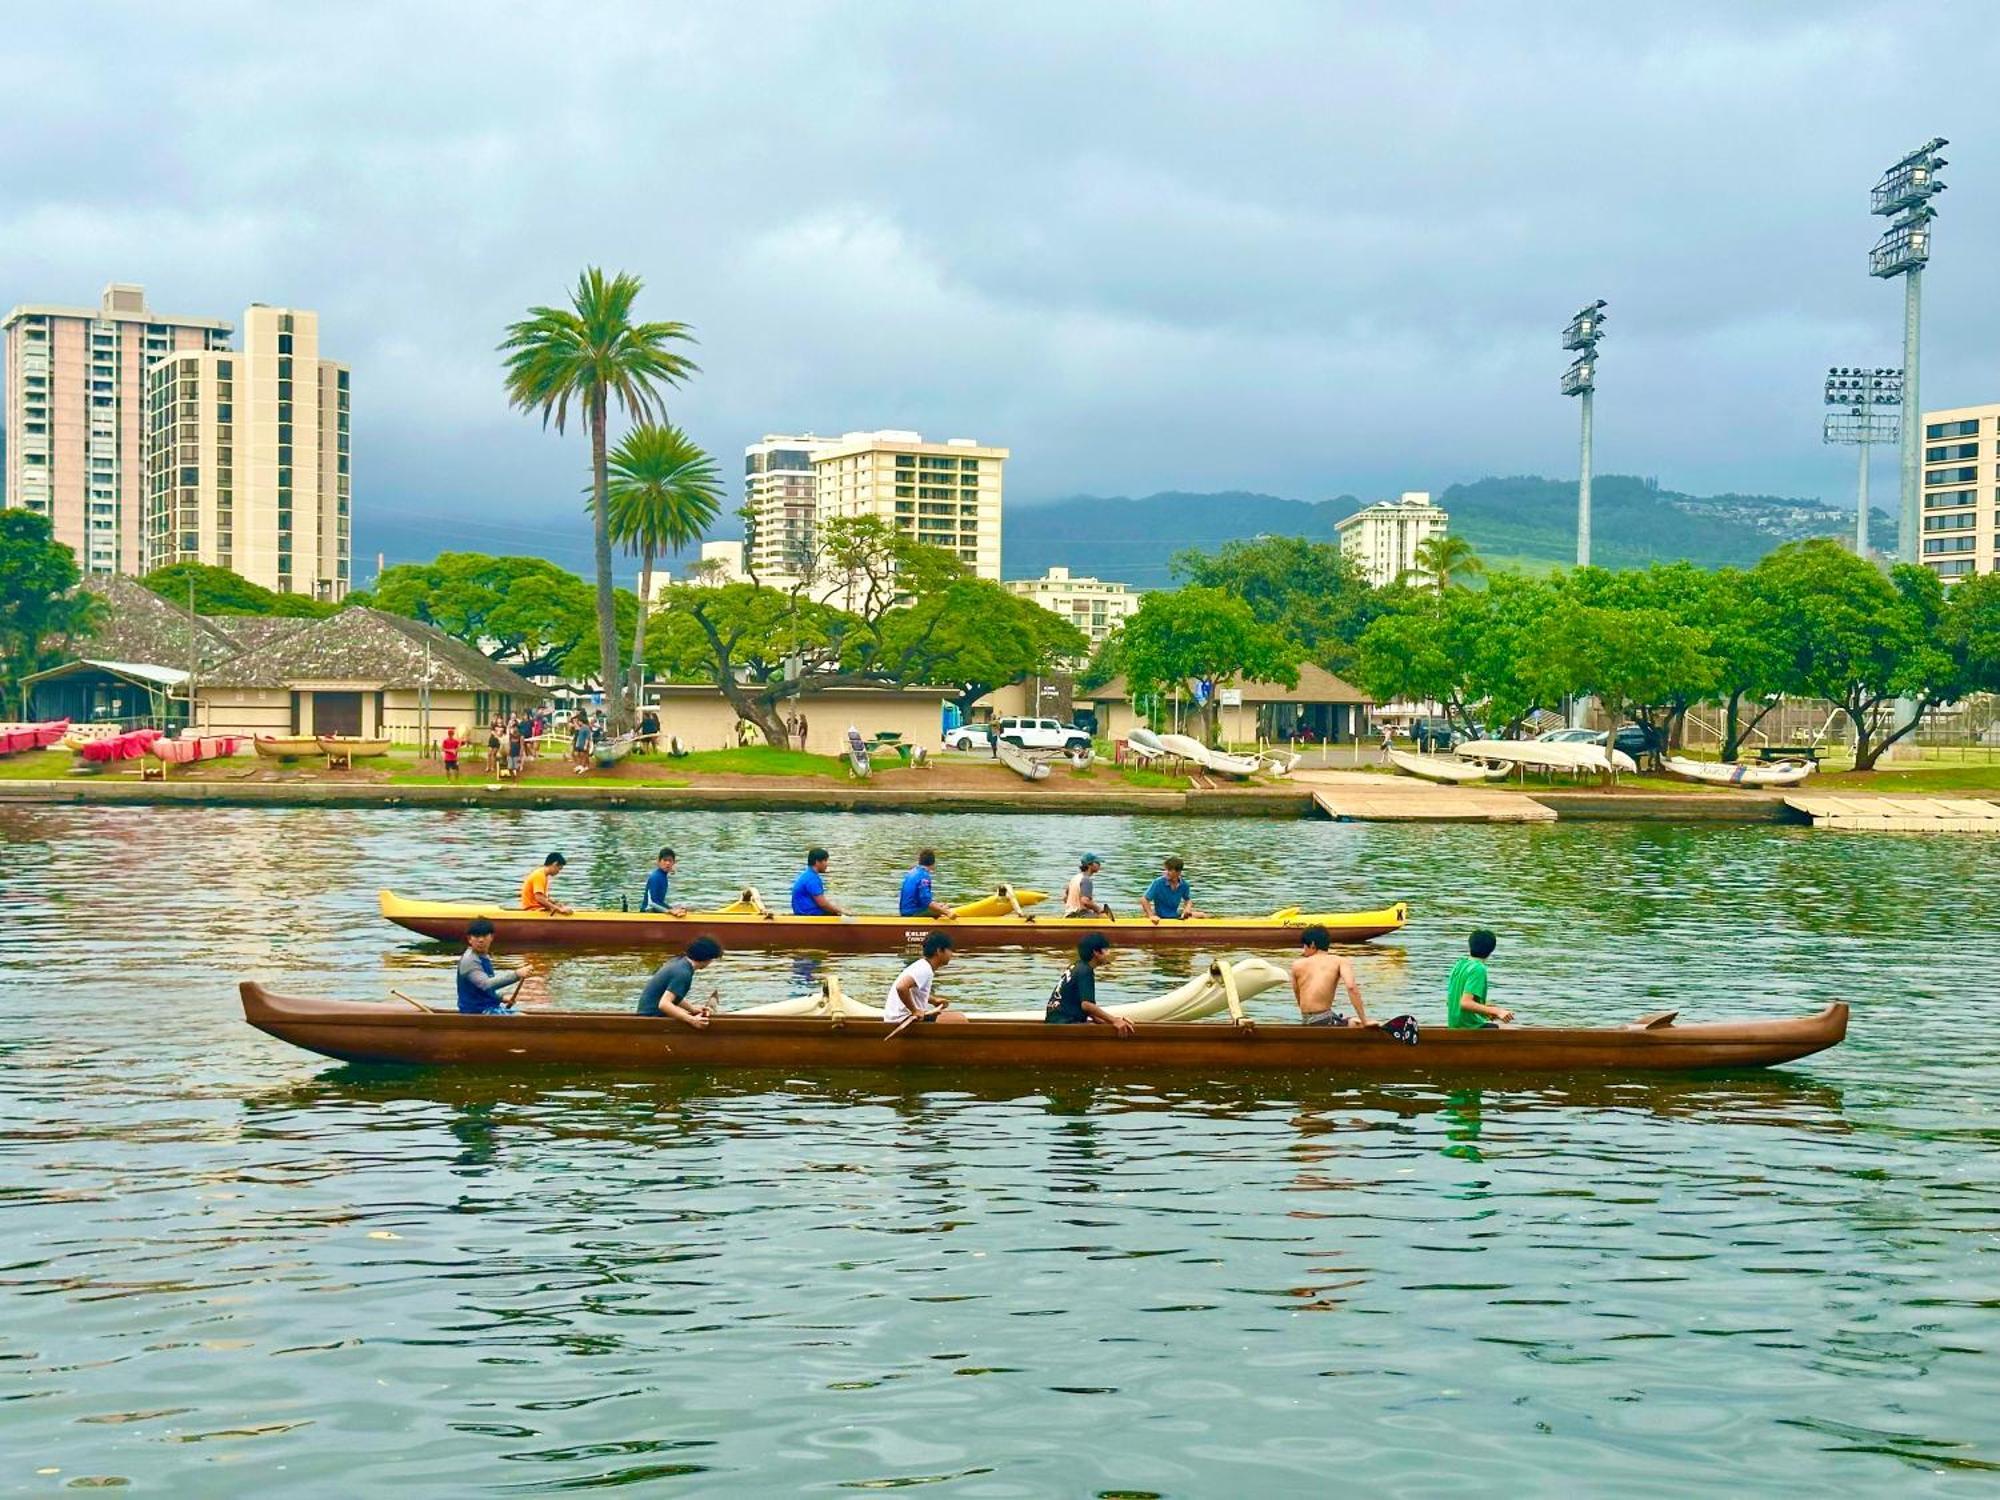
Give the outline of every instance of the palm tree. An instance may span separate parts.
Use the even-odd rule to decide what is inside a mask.
[[[669,423],[645,423],[630,429],[609,456],[609,530],[613,541],[630,549],[640,557],[640,603],[632,650],[632,692],[636,703],[643,684],[643,661],[653,569],[656,557],[671,554],[696,543],[715,520],[724,498],[723,484],[712,459],[681,430]]]
[[[1402,580],[1418,582],[1442,594],[1463,580],[1483,574],[1484,568],[1472,544],[1462,536],[1436,533],[1427,537],[1416,546],[1413,556],[1415,566],[1405,572]]]
[[[665,420],[663,385],[676,385],[699,368],[671,345],[694,340],[686,324],[678,322],[633,323],[632,308],[643,282],[624,272],[609,276],[592,266],[581,274],[568,308],[532,306],[526,318],[509,325],[499,350],[506,355],[505,386],[511,406],[524,411],[540,410],[545,423],[564,433],[573,402],[590,426],[597,613],[601,677],[612,702],[608,705],[614,733],[631,727],[630,706],[625,697],[616,635],[608,506],[607,418],[613,398],[632,421]]]

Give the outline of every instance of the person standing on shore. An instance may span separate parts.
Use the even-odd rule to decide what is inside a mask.
[[[571,914],[571,908],[555,900],[550,893],[550,882],[566,865],[566,858],[561,852],[550,852],[542,864],[525,878],[522,884],[520,906],[523,911],[563,915]]]
[[[521,777],[525,756],[525,737],[522,722],[517,718],[510,723],[507,741],[508,764],[509,776],[517,781]]]
[[[532,971],[526,964],[507,970],[496,970],[490,955],[496,933],[492,921],[476,917],[467,927],[467,948],[459,958],[456,968],[457,1009],[464,1014],[514,1014],[512,1001],[519,987]]]
[[[444,774],[448,782],[455,782],[459,780],[459,758],[463,743],[456,728],[447,728],[441,743]]]
[[[501,753],[503,748],[502,725],[500,719],[496,718],[489,723],[487,739],[488,775],[498,776],[501,761]]]
[[[574,774],[585,774],[591,767],[591,729],[588,719],[579,711],[573,718],[570,737],[572,750]]]

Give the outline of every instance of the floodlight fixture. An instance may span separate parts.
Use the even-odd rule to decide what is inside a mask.
[[[1922,272],[1930,257],[1936,211],[1931,201],[1946,188],[1939,173],[1947,163],[1940,153],[1948,141],[1938,136],[1902,156],[1883,173],[1870,195],[1870,213],[1892,220],[1869,254],[1869,271],[1876,278],[1905,280],[1904,354],[1901,380],[1900,475],[1898,554],[1903,562],[1919,561],[1921,450],[1921,405],[1919,393]]]
[[[1871,446],[1895,441],[1901,432],[1901,415],[1893,410],[1903,404],[1903,371],[1891,367],[1829,367],[1824,387],[1824,405],[1830,409],[1823,422],[1823,442],[1830,445],[1850,445],[1858,448],[1855,554],[1864,558],[1869,557],[1869,467]]]
[[[1598,299],[1575,313],[1562,334],[1562,348],[1577,355],[1560,379],[1561,394],[1580,398],[1580,471],[1578,504],[1577,561],[1579,568],[1590,563],[1593,405],[1597,348],[1604,335],[1606,299]]]

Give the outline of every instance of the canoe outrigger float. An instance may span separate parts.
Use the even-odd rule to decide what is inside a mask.
[[[342,1061],[499,1068],[567,1067],[628,1074],[730,1069],[841,1070],[1093,1070],[1145,1075],[1183,1070],[1289,1070],[1345,1078],[1588,1074],[1644,1075],[1767,1067],[1811,1055],[1843,1040],[1849,1008],[1839,1001],[1808,1017],[1676,1025],[1671,1014],[1610,1028],[1425,1028],[1415,1046],[1400,1043],[1378,1028],[1261,1024],[1244,1016],[1234,981],[1226,983],[1231,1022],[1143,1022],[1127,1037],[1104,1025],[1052,1026],[1018,1012],[958,1025],[893,1025],[857,1015],[832,985],[817,1014],[722,1014],[702,1029],[627,1013],[532,1011],[508,1016],[468,1015],[415,1005],[287,997],[248,980],[239,986],[247,1023],[292,1045]],[[1214,964],[1205,980],[1219,986],[1233,969]]]
[[[1407,902],[1360,913],[1307,913],[1288,908],[1257,918],[1196,918],[1155,923],[1135,915],[1116,920],[1033,915],[1024,908],[1046,898],[1035,892],[1013,892],[1014,904],[991,909],[999,897],[962,907],[953,919],[908,918],[894,915],[861,915],[850,918],[802,917],[767,911],[751,890],[730,907],[680,916],[585,909],[563,916],[502,905],[409,900],[384,889],[378,896],[381,914],[390,921],[431,938],[460,942],[475,917],[491,920],[501,945],[522,948],[627,948],[675,946],[699,934],[711,935],[729,949],[797,948],[830,952],[891,952],[919,943],[930,930],[946,930],[960,949],[991,947],[1068,947],[1086,932],[1103,931],[1119,946],[1196,948],[1295,947],[1302,929],[1321,924],[1335,943],[1363,942],[1401,929],[1408,921]]]

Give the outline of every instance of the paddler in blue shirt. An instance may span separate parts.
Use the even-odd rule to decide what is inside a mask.
[[[791,893],[791,911],[794,916],[816,917],[827,916],[840,917],[847,913],[826,895],[825,876],[829,859],[828,850],[815,846],[807,852],[806,866],[794,882]]]
[[[1162,875],[1154,880],[1144,893],[1141,903],[1143,914],[1154,923],[1164,920],[1180,920],[1190,918],[1206,918],[1208,914],[1194,906],[1190,887],[1183,877],[1184,863],[1180,857],[1174,856],[1164,860]]]
[[[677,917],[687,916],[687,907],[671,902],[671,881],[676,865],[676,853],[670,846],[659,850],[655,868],[649,873],[642,899],[641,911],[645,913],[668,914]]]
[[[927,848],[920,851],[916,863],[903,877],[899,893],[898,914],[905,918],[932,917],[949,920],[954,914],[953,908],[935,899],[933,879],[936,855],[934,850]]]

